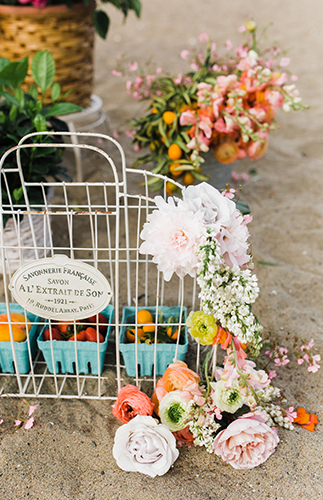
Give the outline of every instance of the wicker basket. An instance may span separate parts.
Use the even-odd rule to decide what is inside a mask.
[[[71,10],[65,5],[50,6],[42,9],[26,6],[14,6],[0,5],[0,56],[8,58],[12,61],[21,59],[28,55],[31,59],[37,51],[48,49],[53,55],[56,65],[56,75],[55,80],[60,83],[63,93],[72,90],[66,100],[70,101],[85,107],[89,105],[93,87],[93,63],[94,41],[94,28],[92,20],[92,7],[87,7],[81,4],[77,4]],[[32,81],[31,74],[28,81]]]

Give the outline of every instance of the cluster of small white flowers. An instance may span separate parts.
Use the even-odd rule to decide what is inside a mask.
[[[294,429],[294,427],[290,422],[288,417],[284,415],[283,410],[280,406],[272,404],[271,404],[264,407],[260,406],[255,409],[266,413],[268,419],[266,423],[270,427],[278,425],[278,426],[283,427],[287,429],[292,430]]]
[[[205,418],[202,426],[200,420],[198,416],[193,419],[190,423],[190,430],[194,438],[194,444],[198,446],[203,446],[206,448],[207,452],[212,453],[212,449],[216,431],[221,427],[214,419],[214,415],[211,413],[205,412]]]
[[[272,400],[280,397],[281,393],[280,389],[276,387],[269,385],[270,386],[264,388],[260,391],[257,392],[257,398],[266,403],[272,401]]]
[[[250,269],[240,269],[238,266],[231,268],[224,263],[218,245],[214,237],[209,235],[202,243],[199,248],[197,254],[200,262],[197,271],[197,282],[201,289],[199,296],[203,312],[207,314],[213,314],[216,320],[220,323],[222,327],[228,330],[234,335],[243,343],[247,342],[252,343],[259,344],[261,340],[259,334],[262,328],[250,310],[250,306],[256,299],[259,293],[259,289],[256,275],[252,275]]]
[[[301,99],[299,95],[299,92],[294,84],[290,84],[292,85],[285,85],[281,88],[284,90],[284,100],[283,109],[285,112],[289,112],[291,108],[296,109],[302,109],[301,103]]]

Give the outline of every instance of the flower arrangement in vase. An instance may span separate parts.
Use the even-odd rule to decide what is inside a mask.
[[[132,76],[126,83],[127,92],[135,99],[149,102],[148,110],[143,116],[132,121],[132,129],[127,132],[133,139],[134,148],[137,152],[144,148],[149,148],[150,152],[138,158],[134,165],[144,165],[150,162],[154,163],[153,172],[169,176],[174,179],[181,179],[185,185],[193,184],[195,179],[202,181],[208,179],[203,173],[203,165],[206,153],[211,149],[216,160],[226,165],[243,158],[258,159],[266,152],[269,132],[277,127],[274,121],[277,109],[281,108],[285,111],[305,109],[295,85],[297,77],[286,70],[290,60],[279,47],[274,46],[267,49],[261,49],[257,40],[257,27],[253,21],[249,21],[238,30],[247,36],[245,43],[239,45],[233,50],[232,42],[226,41],[226,52],[224,56],[218,54],[216,45],[205,32],[198,37],[205,49],[194,53],[185,49],[180,53],[183,60],[191,60],[190,69],[187,73],[180,72],[176,77],[164,76],[161,67],[147,74],[134,61],[128,65]],[[122,75],[121,64],[113,72],[117,77]],[[161,181],[156,177],[151,183],[155,182],[156,190],[160,189]]]
[[[264,354],[277,367],[289,363],[287,347],[278,345],[270,334],[266,341],[261,338],[263,328],[251,308],[259,293],[257,278],[251,271],[252,263],[248,240],[249,234],[247,226],[253,218],[249,215],[242,215],[228,196],[229,189],[222,193],[205,183],[183,189],[182,199],[170,197],[165,201],[160,197],[155,198],[157,208],[149,215],[141,234],[143,241],[139,251],[152,256],[165,280],[169,281],[174,273],[183,278],[188,274],[196,277],[200,290],[200,310],[190,312],[185,325],[193,338],[200,346],[210,346],[199,372],[194,372],[183,362],[176,360],[169,365],[157,383],[151,400],[136,387],[129,385],[122,388],[113,409],[113,414],[124,424],[116,433],[113,453],[118,465],[124,470],[140,472],[154,477],[166,473],[178,456],[174,447],[173,435],[180,445],[186,444],[205,447],[206,451],[219,457],[236,469],[251,469],[265,462],[274,452],[279,442],[277,426],[292,430],[296,423],[313,432],[318,421],[317,416],[309,413],[303,408],[286,407],[280,389],[271,383],[276,375],[275,370],[266,371],[261,363]],[[307,363],[309,372],[318,372],[320,355],[313,353],[314,342],[295,338],[294,348],[300,365]],[[219,348],[223,351],[223,361],[219,362]],[[155,448],[148,446],[147,442],[158,443]],[[260,351],[265,344],[265,352]]]

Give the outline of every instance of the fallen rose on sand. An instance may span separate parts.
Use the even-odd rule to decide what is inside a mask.
[[[279,440],[277,433],[266,424],[267,416],[261,412],[256,411],[255,413],[249,413],[244,415],[233,422],[216,436],[213,446],[213,450],[215,454],[222,457],[222,459],[236,469],[250,469],[259,465],[266,461],[269,456],[274,452]]]
[[[161,476],[167,472],[178,457],[179,453],[176,447],[176,440],[168,427],[162,424],[158,424],[156,420],[149,416],[144,416],[138,415],[129,422],[119,427],[115,435],[115,440],[113,450],[113,455],[119,467],[126,471],[143,473],[153,478],[157,475]]]

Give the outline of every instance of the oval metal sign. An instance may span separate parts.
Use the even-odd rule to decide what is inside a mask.
[[[46,319],[69,320],[83,319],[101,312],[108,304],[113,296],[110,284],[103,274],[92,266],[80,261],[73,260],[64,255],[56,255],[51,258],[44,258],[22,266],[16,271],[11,280],[9,287],[16,301],[28,311]]]

